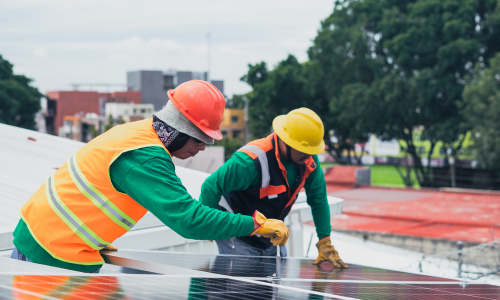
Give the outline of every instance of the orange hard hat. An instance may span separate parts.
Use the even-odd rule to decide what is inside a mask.
[[[219,131],[223,116],[225,105],[225,99],[221,92],[213,85],[209,82],[198,80],[192,80],[183,83],[175,88],[168,91],[168,97],[179,111],[190,121],[208,136],[217,140],[222,140],[222,133]]]

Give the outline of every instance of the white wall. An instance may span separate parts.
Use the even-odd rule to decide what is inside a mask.
[[[224,147],[220,146],[207,146],[205,150],[200,152],[194,157],[183,160],[173,157],[173,161],[175,165],[208,173],[214,173],[218,168],[224,164]]]
[[[105,113],[106,117],[112,115],[116,119],[122,117],[125,121],[129,120],[130,116],[142,116],[145,118],[151,118],[154,112],[154,104],[145,104],[123,103],[106,103],[105,108]]]

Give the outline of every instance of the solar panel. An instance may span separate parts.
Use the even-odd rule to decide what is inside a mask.
[[[157,251],[121,250],[117,252],[108,254],[111,257],[117,257],[126,258],[158,264],[186,268],[199,271],[238,277],[271,277],[276,271],[276,257],[270,257],[241,256],[225,255],[208,255],[184,253],[161,252]],[[311,263],[315,260],[310,259],[292,258],[281,258],[282,278],[318,279],[323,280],[366,280],[389,281],[449,281],[451,279],[381,269],[350,264],[348,269],[333,269],[331,265],[326,262],[318,267]]]
[[[167,275],[140,275],[106,276],[92,275],[84,276],[40,275],[0,275],[0,299],[147,299],[297,299],[321,299],[325,298],[342,299],[385,299],[424,299],[428,300],[443,299],[500,299],[500,287],[481,284],[464,286],[439,283],[435,284],[402,284],[346,283],[309,281],[305,280],[295,281],[282,280],[279,285],[233,278],[211,278]]]
[[[73,273],[48,275],[5,274],[10,271],[0,272],[0,299],[24,299],[28,298],[45,299],[220,299],[340,299],[348,300],[365,299],[413,299],[417,300],[452,299],[500,299],[500,286],[465,283],[459,280],[450,279],[365,267],[352,264],[348,270],[333,269],[326,264],[321,267],[314,266],[311,259],[289,258],[281,258],[283,279],[270,278],[276,271],[276,257],[268,257],[210,255],[149,251],[120,250],[103,256],[107,262],[103,270],[136,274],[103,275],[87,274],[77,275]],[[147,271],[139,275],[140,270]],[[150,275],[152,272],[160,275]]]
[[[339,295],[356,299],[386,300],[393,299],[423,299],[427,300],[462,299],[500,299],[500,287],[491,285],[483,284],[462,285],[450,282],[445,284],[441,283],[431,284],[405,284],[395,282],[391,283],[376,283],[354,282],[302,281],[292,281],[282,280],[280,285],[311,291],[319,292],[334,295]]]
[[[100,299],[194,299],[254,299],[258,300],[269,299],[311,299],[311,296],[318,296],[303,290],[302,291],[276,285],[269,285],[256,282],[244,281],[227,278],[203,278],[175,276],[134,275],[116,276],[52,276],[30,275],[0,275],[0,299]]]

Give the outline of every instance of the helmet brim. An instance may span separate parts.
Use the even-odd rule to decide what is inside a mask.
[[[300,152],[311,155],[316,155],[323,152],[325,149],[325,144],[323,139],[320,144],[316,146],[306,146],[302,145],[297,141],[292,140],[283,128],[283,124],[284,124],[286,119],[286,115],[281,115],[276,117],[273,121],[272,126],[279,138],[289,146],[294,149]]]
[[[206,135],[216,140],[221,140],[223,137],[220,131],[215,131],[207,129],[207,130],[204,129],[199,127]]]

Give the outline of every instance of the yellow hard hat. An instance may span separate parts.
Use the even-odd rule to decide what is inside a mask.
[[[279,138],[284,141],[287,145],[296,150],[307,154],[314,155],[323,152],[325,148],[325,144],[323,140],[324,132],[324,127],[322,121],[316,113],[307,108],[301,108],[290,111],[287,115],[277,116],[273,121],[272,125]]]

